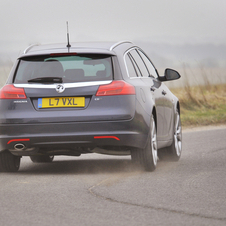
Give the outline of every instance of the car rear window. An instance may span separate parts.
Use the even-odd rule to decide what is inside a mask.
[[[21,84],[32,83],[32,80],[39,78],[47,78],[51,77],[62,78],[63,83],[69,83],[93,81],[113,80],[112,65],[112,61],[111,56],[107,55],[99,54],[82,54],[78,55],[56,54],[52,54],[50,55],[35,56],[29,57],[25,57],[20,59],[19,64],[14,77],[14,83]]]

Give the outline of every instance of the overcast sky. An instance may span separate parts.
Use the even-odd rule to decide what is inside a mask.
[[[66,42],[66,21],[69,21],[70,41],[109,41],[129,40],[134,41],[138,40],[162,43],[179,44],[187,43],[194,44],[212,43],[217,45],[222,44],[226,45],[226,0],[43,0],[0,0],[0,29],[1,33],[0,38],[0,57],[4,56],[13,57],[17,56],[29,45],[35,43],[51,43]]]

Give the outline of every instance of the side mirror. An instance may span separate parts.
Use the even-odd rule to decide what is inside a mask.
[[[172,69],[167,68],[165,71],[164,76],[166,80],[164,81],[169,81],[179,79],[181,77],[179,73],[176,71]]]
[[[159,80],[164,82],[165,81],[170,81],[178,79],[181,77],[179,73],[176,71],[172,69],[167,68],[166,70],[165,68],[165,71],[164,76],[160,77],[159,76]]]

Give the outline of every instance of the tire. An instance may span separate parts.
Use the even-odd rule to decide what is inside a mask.
[[[155,170],[156,169],[158,156],[157,155],[157,141],[156,124],[153,115],[151,116],[150,129],[146,145],[144,149],[137,151],[136,156],[135,158],[139,158],[140,162],[142,166],[145,170],[150,172]]]
[[[3,172],[17,172],[19,170],[21,157],[20,156],[16,156],[12,154],[8,151],[5,151],[0,153],[0,171]]]
[[[158,156],[160,160],[164,160],[177,161],[180,159],[182,151],[182,129],[180,115],[177,109],[176,116],[174,122],[174,130],[173,141],[172,145],[166,148],[159,150]]]
[[[42,155],[44,156],[30,156],[31,161],[35,163],[49,163],[53,161],[54,157],[55,156]]]

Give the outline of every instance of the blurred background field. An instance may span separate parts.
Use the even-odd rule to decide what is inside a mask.
[[[181,113],[182,125],[186,127],[202,126],[213,125],[219,125],[226,124],[226,68],[218,67],[219,68],[206,67],[200,66],[200,68],[190,68],[185,66],[181,70],[182,77],[179,81],[181,82],[175,83],[178,81],[173,81],[169,86],[174,94],[179,98],[181,107]]]
[[[4,85],[7,79],[9,74],[12,67],[12,63],[7,63],[9,64],[1,65],[0,66],[0,88]]]
[[[188,84],[181,88],[174,88],[170,90],[179,98],[181,107],[181,113],[182,125],[188,127],[198,126],[215,125],[226,124],[226,84],[212,84],[208,83],[204,85],[192,86]]]

